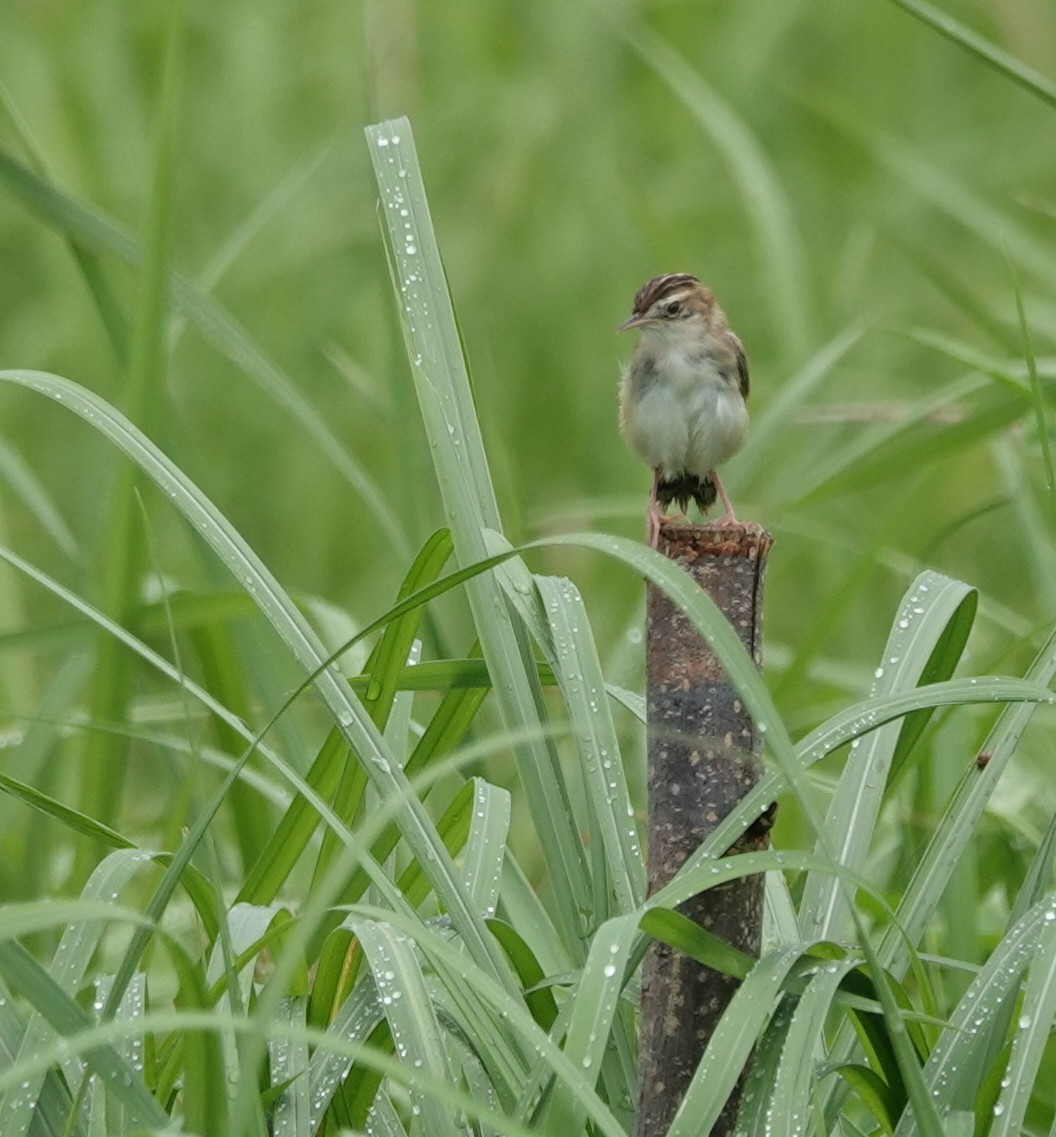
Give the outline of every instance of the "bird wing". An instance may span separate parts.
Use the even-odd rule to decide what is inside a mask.
[[[747,398],[750,388],[750,383],[748,363],[744,347],[740,340],[734,333],[730,332],[730,338],[734,347],[734,353],[740,392],[743,398]]]

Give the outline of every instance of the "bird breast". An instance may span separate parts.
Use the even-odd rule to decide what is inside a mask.
[[[748,425],[747,409],[739,390],[736,375],[711,356],[671,350],[660,357],[644,351],[635,356],[624,375],[621,387],[622,429],[632,447],[646,463],[668,477],[687,472],[703,477],[733,455],[744,442]]]

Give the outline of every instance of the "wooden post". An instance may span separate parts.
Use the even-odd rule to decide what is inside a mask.
[[[679,609],[657,588],[649,584],[647,600],[648,810],[648,880],[650,894],[664,885],[759,778],[761,740],[718,661]],[[640,1076],[636,1137],[663,1137],[682,1100],[706,1046],[738,983],[664,945],[652,944],[643,964],[639,1058]],[[663,525],[659,549],[693,576],[726,616],[759,666],[760,662],[763,577],[771,537],[759,527]],[[725,883],[688,901],[679,911],[735,947],[759,956],[763,905],[762,875]],[[768,824],[756,824],[729,852],[757,851],[769,845]],[[733,1132],[741,1088],[729,1100],[711,1134],[717,1137]]]

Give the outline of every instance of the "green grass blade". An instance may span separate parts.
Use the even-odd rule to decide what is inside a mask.
[[[85,281],[107,333],[116,358],[123,368],[127,366],[130,354],[129,321],[104,266],[97,255],[73,238],[67,238],[67,245]],[[36,175],[43,180],[49,176],[42,150],[8,89],[0,82],[0,101],[13,125]]]
[[[236,897],[236,903],[265,904],[271,902],[283,886],[320,823],[319,815],[304,795],[298,794],[283,815],[258,859],[246,875]],[[350,754],[347,743],[337,730],[331,730],[306,776],[307,783],[322,800],[331,801],[336,792]]]
[[[809,1130],[813,1085],[818,1058],[824,1053],[824,1029],[827,1017],[845,975],[860,963],[852,957],[845,960],[824,965],[810,982],[796,1003],[772,1086],[772,1137],[799,1137]]]
[[[892,1134],[899,1115],[900,1102],[886,1082],[869,1067],[855,1063],[843,1063],[831,1067],[832,1072],[837,1073],[857,1095],[886,1134]],[[904,1113],[903,1116],[911,1117],[914,1115]]]
[[[771,1098],[773,1084],[781,1057],[795,1004],[794,997],[786,996],[777,1003],[773,1014],[754,1052],[745,1080],[738,1117],[738,1131],[745,1137],[768,1137],[773,1121]],[[819,1127],[818,1133],[825,1131]]]
[[[498,511],[461,345],[408,120],[402,119],[370,126],[366,132],[380,194],[404,332],[421,413],[459,565],[464,566],[483,559],[489,554],[485,531],[499,529]],[[475,627],[495,683],[495,693],[504,725],[517,740],[514,751],[522,784],[541,847],[546,850],[556,918],[568,946],[582,953],[584,918],[590,907],[590,891],[584,857],[557,756],[543,729],[544,712],[535,667],[524,630],[512,615],[496,580],[482,577],[466,585]]]
[[[106,929],[96,918],[72,922],[64,931],[48,973],[49,980],[72,999],[78,992]],[[96,868],[82,890],[81,899],[91,904],[114,901],[138,870],[153,860],[153,855],[138,849],[122,849],[108,855]],[[7,1093],[0,1104],[0,1132],[14,1136],[27,1133],[32,1118],[34,1103],[43,1083],[43,1074],[36,1078],[27,1078],[16,1092]],[[47,1021],[47,1015],[38,1007],[39,1014],[30,1019],[20,1046],[18,1058],[21,1060],[43,1048],[53,1039],[54,1024]]]
[[[552,991],[544,982],[545,974],[535,954],[525,939],[519,934],[514,925],[497,919],[490,919],[489,928],[501,945],[516,972],[524,990],[524,999],[535,1020],[543,1030],[550,1031],[557,1016],[557,1006]]]
[[[149,435],[162,416],[166,400],[164,381],[166,370],[165,331],[167,312],[165,283],[169,265],[174,134],[179,95],[181,20],[179,5],[174,7],[167,31],[155,136],[155,149],[145,228],[145,254],[140,276],[129,369],[123,399],[127,416]],[[96,579],[102,609],[118,623],[128,626],[135,611],[146,554],[137,489],[141,475],[134,464],[121,457],[110,495],[102,540],[97,547],[91,573]],[[105,823],[114,819],[123,797],[127,755],[124,738],[108,738],[94,731],[86,736],[83,761],[87,769],[106,771],[105,776],[86,779],[82,788],[82,812]],[[93,721],[123,722],[131,691],[129,670],[125,665],[120,647],[111,637],[99,634],[89,696],[89,711]],[[79,847],[82,868],[86,866],[91,847]]]
[[[399,1058],[428,1076],[451,1084],[453,1073],[443,1042],[443,1034],[425,983],[421,968],[411,947],[403,936],[398,936],[386,924],[356,920],[349,923],[358,938],[372,972]],[[452,1113],[430,1094],[416,1090],[412,1084],[411,1096],[426,1132],[437,1137],[456,1137],[458,1131]]]
[[[78,554],[78,544],[51,496],[18,452],[5,439],[0,439],[0,479],[23,504],[64,555],[75,558]]]
[[[395,523],[390,505],[372,477],[363,469],[297,385],[241,323],[219,304],[202,294],[183,277],[174,272],[168,277],[172,305],[213,345],[257,384],[265,395],[292,416],[368,507],[376,523],[399,555],[406,555],[409,548],[401,528]],[[95,252],[111,253],[127,264],[138,266],[143,262],[143,252],[133,235],[100,211],[74,199],[0,150],[0,180],[23,204],[68,239]]]
[[[378,726],[383,726],[397,688],[397,681],[405,665],[421,621],[422,609],[416,608],[386,626],[375,652],[364,703]],[[451,536],[448,530],[442,529],[433,534],[422,548],[405,577],[396,598],[397,603],[436,580],[452,552]]]
[[[1056,492],[1056,472],[1054,468],[1050,434],[1049,415],[1038,369],[1026,316],[1023,298],[1014,264],[1009,260],[1013,278],[1013,289],[1024,355],[1033,396],[1036,425],[1046,478],[1046,488],[1051,498]]]
[[[940,1111],[971,1109],[989,1067],[1004,1045],[1008,1026],[1016,1009],[1016,994],[1024,973],[1035,957],[1044,930],[1054,919],[1051,899],[1040,903],[1008,930],[951,1014],[948,1025],[932,1048],[922,1073]],[[909,1137],[916,1132],[915,1120],[908,1114],[898,1124],[895,1137]]]
[[[1040,73],[1031,68],[981,35],[973,31],[941,9],[923,0],[892,0],[899,6],[952,42],[963,48],[995,70],[1051,106],[1056,107],[1056,84]]]
[[[216,1007],[227,1018],[243,1018],[250,1000],[257,952],[272,930],[283,926],[289,920],[289,913],[282,907],[235,904],[227,913],[219,934],[214,940],[205,971],[206,986],[221,988]],[[240,1075],[240,1057],[238,1039],[232,1031],[219,1030],[217,1040],[217,1056],[228,1091],[227,1096],[238,1086]]]
[[[971,764],[964,774],[919,862],[912,879],[904,891],[897,910],[898,927],[889,929],[880,943],[879,953],[884,966],[897,975],[906,965],[906,943],[918,942],[960,859],[967,843],[973,839],[978,823],[993,792],[1035,710],[1031,703],[1004,708],[980,749],[990,755],[985,765]],[[1055,632],[1043,646],[1025,678],[1042,686],[1051,682],[1056,673],[1056,636]]]
[[[971,370],[979,371],[1018,392],[1025,392],[1030,390],[1029,374],[1023,362],[984,352],[961,340],[928,328],[912,327],[900,332],[911,341],[933,350]],[[1056,374],[1050,365],[1047,369],[1045,377],[1049,380],[1056,378]]]
[[[998,1100],[993,1109],[993,1121],[990,1131],[991,1137],[1013,1137],[1023,1132],[1024,1122],[1033,1087],[1040,1071],[1056,1012],[1056,908],[1050,899],[1047,912],[1042,916],[1039,941],[1032,956],[1007,1068]]]
[[[888,695],[914,688],[931,678],[947,678],[959,658],[975,615],[976,592],[965,584],[928,571],[914,581],[903,598],[874,677],[873,695]],[[851,753],[829,808],[825,825],[840,863],[859,870],[866,864],[891,767],[901,738],[914,720],[906,719],[902,723],[885,727],[873,733]],[[810,877],[806,883],[800,913],[800,927],[804,939],[845,939],[850,919],[845,898],[834,877]],[[951,643],[940,672],[926,674],[941,644]]]
[[[760,960],[736,991],[713,1034],[682,1102],[668,1130],[668,1137],[699,1137],[710,1132],[742,1072],[759,1035],[770,1018],[783,982],[802,954],[802,947],[779,950]]]
[[[87,1012],[83,1011],[19,944],[5,941],[0,943],[0,969],[8,986],[15,989],[35,1007],[57,1034],[69,1037],[90,1029],[94,1024]],[[125,1106],[140,1125],[164,1129],[170,1120],[132,1068],[110,1045],[99,1045],[86,1052],[85,1058],[92,1070],[106,1083],[107,1087]],[[123,1032],[127,1030],[127,1024],[120,1024]]]
[[[308,675],[314,675],[313,683],[382,799],[399,803],[397,814],[405,839],[422,864],[470,949],[481,960],[497,964],[480,917],[471,905],[456,872],[425,811],[402,772],[388,754],[384,742],[336,668],[324,666],[328,656],[311,627],[271,573],[205,495],[147,438],[102,399],[63,379],[40,372],[0,371],[0,381],[20,384],[63,401],[130,456],[166,494],[215,551],[250,595]]]
[[[473,792],[470,824],[461,859],[466,887],[480,910],[490,918],[497,906],[503,863],[505,858],[510,825],[512,804],[509,792],[475,777],[472,781]]]
[[[217,623],[197,625],[189,634],[197,662],[201,670],[204,687],[222,704],[244,721],[252,718],[252,703],[240,665],[237,646],[231,630]],[[273,813],[259,794],[241,777],[232,788],[230,811],[235,828],[242,863],[247,866],[255,864],[262,853],[273,821]],[[244,744],[241,736],[221,717],[213,715],[209,723],[219,748],[229,754],[238,754]],[[173,621],[171,636],[175,638],[175,625]]]
[[[724,974],[743,980],[757,961],[755,957],[734,947],[675,910],[664,908],[649,908],[640,920],[641,931],[707,966]]]
[[[71,1112],[71,1098],[65,1083],[54,1070],[48,1070],[34,1108],[35,1120],[44,1137],[68,1137]],[[14,1060],[25,1029],[25,1023],[9,990],[0,981],[0,1069],[14,1069]],[[76,1124],[73,1131],[74,1137],[85,1137],[83,1126]]]
[[[105,900],[90,898],[58,899],[53,897],[41,900],[6,904],[0,907],[0,939],[17,939],[44,931],[54,931],[65,926],[65,932],[74,927],[81,929],[112,920],[136,923],[141,921],[141,915],[133,909],[117,904],[109,897]]]
[[[591,1084],[598,1078],[616,1019],[618,1004],[625,981],[624,973],[637,925],[636,915],[632,914],[604,923],[592,939],[588,956],[572,999],[572,1012],[569,1022],[564,1049],[569,1060],[582,1069],[584,1080]],[[555,1093],[545,1123],[546,1129],[554,1133],[577,1133],[582,1132],[586,1115],[573,1086],[562,1084]]]
[[[0,792],[7,793],[43,815],[51,817],[71,831],[85,835],[102,844],[114,848],[132,848],[135,844],[113,829],[73,808],[66,806],[57,800],[27,784],[0,773]]]
[[[326,1028],[328,1034],[345,1042],[356,1043],[365,1041],[377,1027],[382,1018],[382,1010],[373,981],[369,980],[357,984]],[[352,1059],[335,1050],[320,1047],[311,1057],[308,1070],[310,1111],[309,1118],[312,1133],[317,1129],[327,1108],[344,1081],[352,1064]]]
[[[399,690],[399,679],[407,665],[424,611],[423,607],[414,607],[386,624],[368,662],[363,706],[378,729],[385,730]],[[397,606],[409,596],[434,583],[453,550],[450,533],[443,528],[432,535],[420,551],[404,578],[396,598]],[[334,801],[338,814],[350,824],[362,803],[366,777],[361,767],[349,762],[343,771]],[[339,851],[339,838],[329,830],[324,835],[313,877],[320,880]],[[406,757],[396,747],[392,747],[396,758],[406,769]],[[357,899],[355,893],[346,893],[346,900]]]
[[[535,576],[542,611],[549,622],[551,663],[568,709],[572,732],[577,745],[588,806],[591,847],[604,850],[604,861],[595,867],[595,905],[599,919],[629,911],[640,903],[645,893],[645,865],[633,818],[633,809],[620,756],[618,739],[604,691],[604,678],[590,631],[588,615],[579,592],[569,580]]]
[[[888,482],[904,473],[950,457],[987,438],[1021,417],[1029,405],[1027,394],[993,389],[981,377],[955,380],[915,403],[900,419],[867,430],[821,461],[802,487],[797,487],[795,501],[812,500]],[[950,407],[972,398],[959,419],[951,422],[944,419]]]
[[[144,1016],[146,1001],[146,975],[140,972],[133,977],[117,1009],[115,1021],[134,1024]],[[106,1133],[124,1133],[134,1128],[135,1120],[124,1101],[110,1092],[108,1087],[103,1087],[105,1102]],[[136,1033],[133,1025],[126,1037],[115,1043],[114,1050],[132,1069],[143,1070],[145,1041],[142,1034]],[[108,976],[99,976],[95,981],[95,1005],[105,1005],[109,997],[112,978]]]
[[[1039,844],[1017,895],[1009,916],[1009,925],[1017,923],[1027,911],[1040,901],[1047,891],[1052,875],[1054,853],[1056,853],[1056,816],[1054,814]]]
[[[1035,275],[1051,287],[1056,281],[1056,255],[1029,230],[1019,223],[1014,215],[992,205],[966,183],[953,177],[918,153],[896,136],[866,125],[858,115],[830,102],[820,110],[841,129],[862,143],[877,161],[895,173],[908,187],[941,213],[950,217],[1000,255],[1011,254],[1017,265]]]
[[[310,1086],[308,1075],[310,1058],[308,1045],[304,1039],[280,1036],[269,1039],[268,1052],[271,1084],[275,1086],[288,1083],[276,1102],[271,1117],[273,1137],[306,1137],[312,1133]],[[303,1028],[305,1024],[305,1001],[303,997],[289,997],[280,1002],[277,1017],[279,1021]]]
[[[879,695],[852,705],[828,719],[824,724],[803,738],[795,747],[805,763],[812,763],[848,742],[863,738],[889,723],[940,707],[1001,702],[1018,703],[1049,703],[1054,699],[1051,690],[1041,684],[1027,680],[997,677],[975,677],[931,683],[894,695]]]
[[[950,880],[961,861],[965,847],[975,838],[979,821],[994,790],[1033,714],[1034,706],[1025,705],[1005,707],[981,748],[991,756],[983,766],[972,762],[953,794],[899,901],[894,922],[882,935],[876,954],[881,965],[897,976],[903,974],[908,965],[911,946],[918,942],[941,903]],[[1027,679],[1038,684],[1048,684],[1056,673],[1056,636],[1055,632],[1042,648],[1028,672]],[[836,1061],[846,1060],[854,1044],[850,1032],[844,1027],[838,1033],[831,1048]]]

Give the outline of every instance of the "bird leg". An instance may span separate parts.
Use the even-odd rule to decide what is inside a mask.
[[[725,510],[723,517],[719,521],[720,524],[736,525],[743,525],[736,517],[732,505],[719,477],[717,472],[712,472],[712,478],[718,494],[724,506]]]
[[[657,495],[660,482],[660,471],[658,467],[655,471],[648,501],[646,520],[646,536],[648,545],[653,548],[658,548],[660,528],[664,519],[664,515],[658,502]]]

